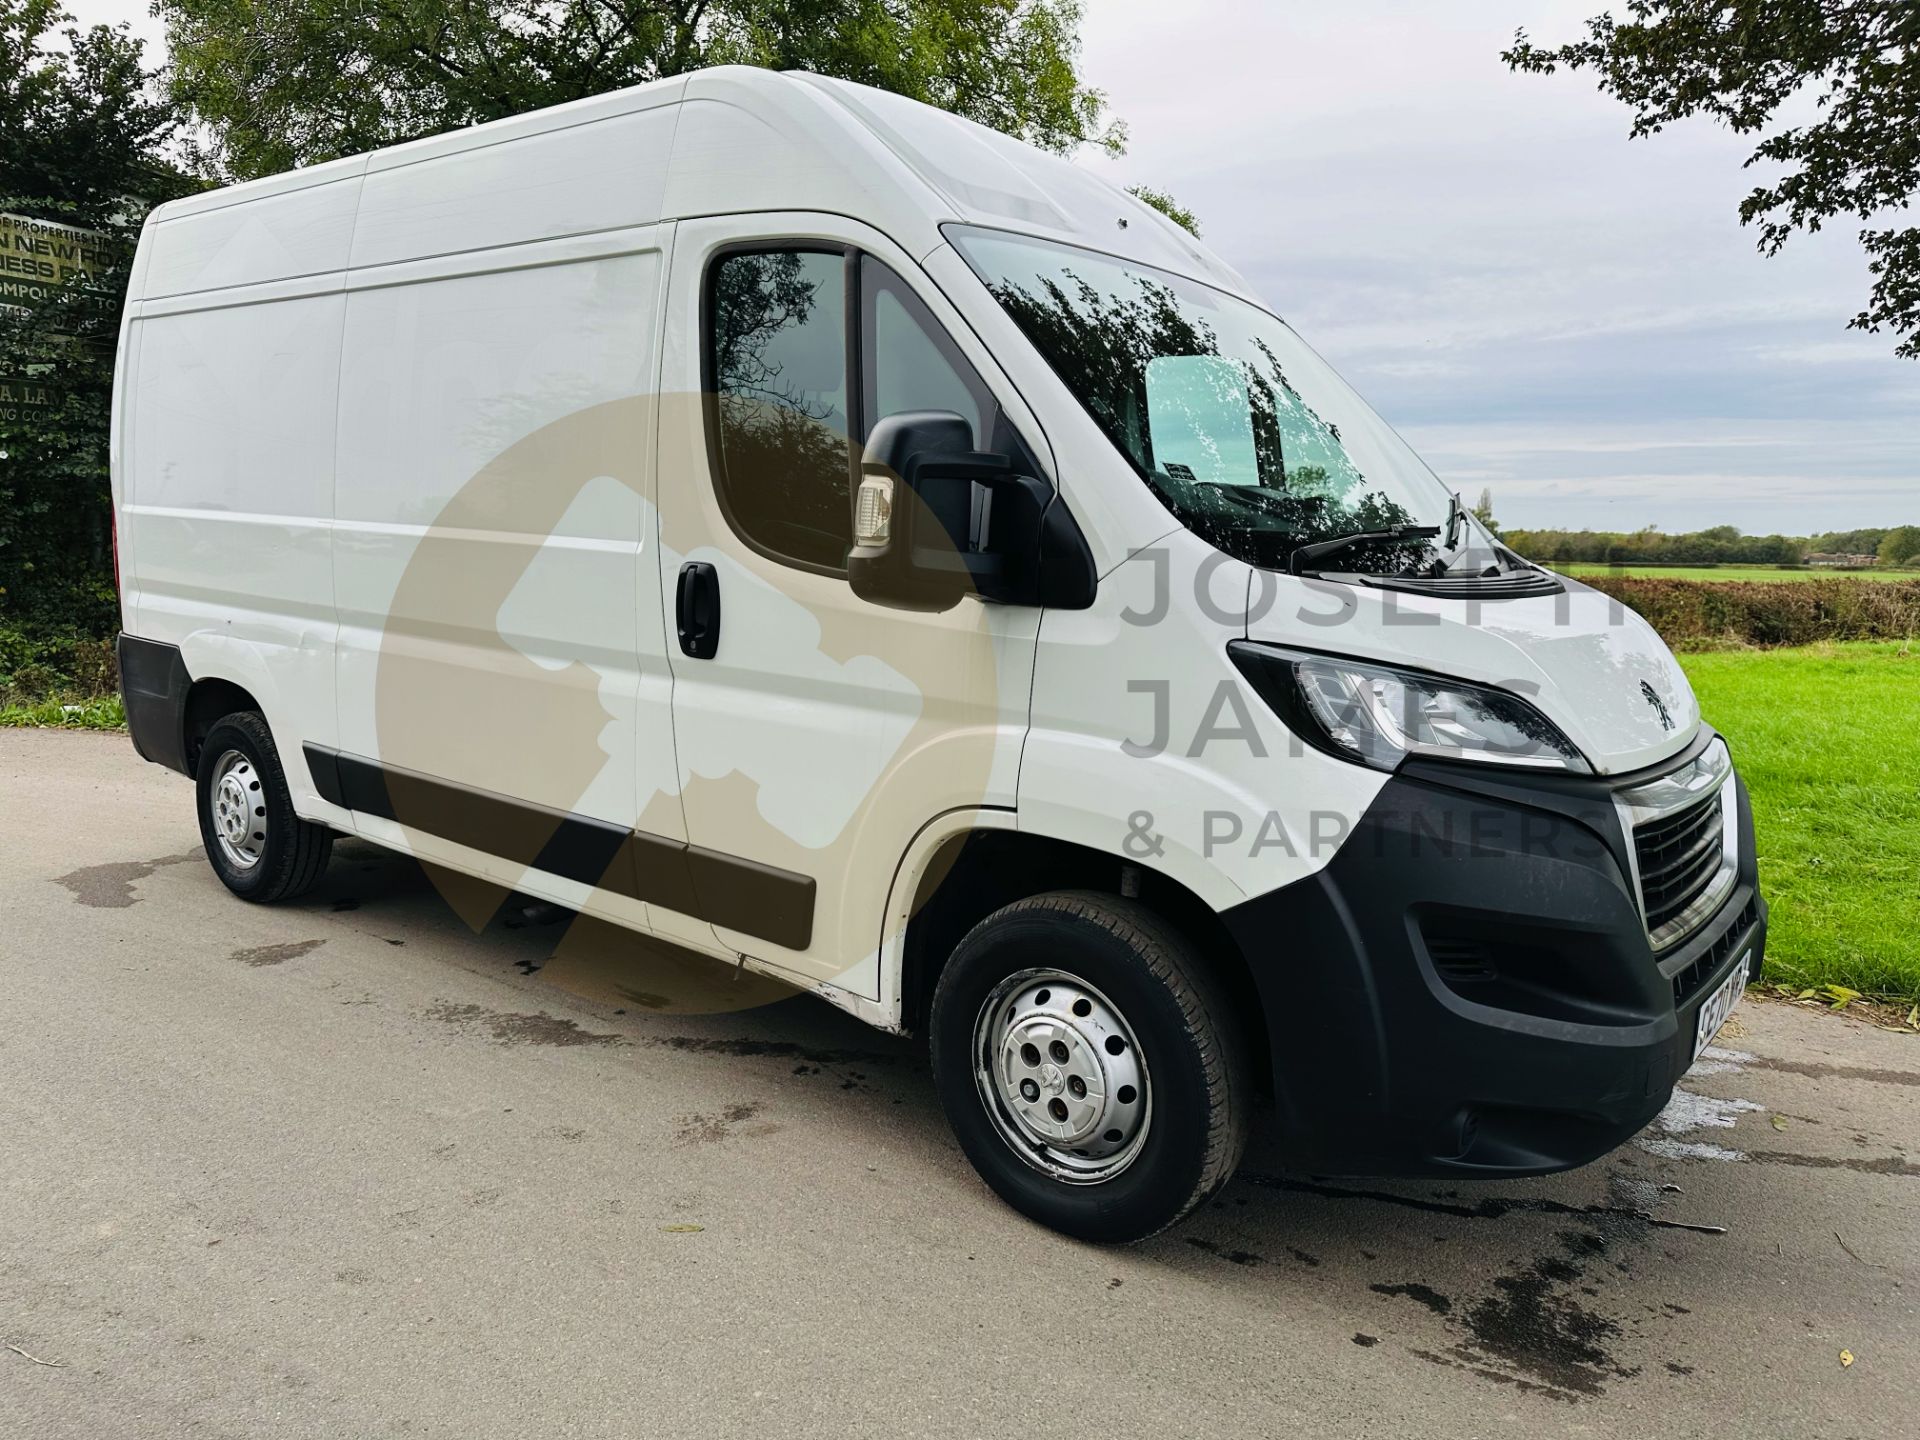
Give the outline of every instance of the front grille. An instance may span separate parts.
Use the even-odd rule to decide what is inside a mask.
[[[1736,878],[1735,785],[1730,757],[1722,740],[1715,738],[1690,759],[1655,779],[1642,781],[1616,793],[1616,802],[1633,845],[1633,870],[1649,939],[1656,953],[1669,950],[1710,921],[1733,891]]]
[[[1737,920],[1693,962],[1671,976],[1673,998],[1676,1009],[1683,1008],[1719,970],[1730,957],[1736,945],[1745,939],[1758,919],[1757,902],[1750,900]],[[1758,975],[1751,975],[1749,979],[1758,979]]]
[[[1682,915],[1714,882],[1723,864],[1723,801],[1717,792],[1666,818],[1641,825],[1633,832],[1647,929],[1656,933]]]

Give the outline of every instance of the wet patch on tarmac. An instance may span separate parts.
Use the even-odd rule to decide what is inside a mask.
[[[1280,1264],[1275,1258],[1247,1250],[1228,1247],[1208,1238],[1197,1236],[1186,1236],[1186,1243],[1210,1255],[1234,1264],[1248,1267]],[[1292,1261],[1306,1268],[1318,1268],[1321,1264],[1320,1258],[1290,1244],[1284,1248]]]
[[[717,1115],[697,1113],[680,1116],[676,1122],[675,1141],[679,1144],[714,1144],[739,1136],[755,1137],[773,1133],[780,1127],[765,1124],[743,1129],[746,1123],[762,1113],[765,1107],[761,1101],[745,1101],[728,1105]]]
[[[1720,1233],[1721,1227],[1661,1218],[1638,1206],[1588,1204],[1576,1205],[1541,1197],[1490,1197],[1471,1205],[1458,1201],[1458,1191],[1440,1192],[1432,1198],[1340,1186],[1313,1180],[1242,1170],[1234,1182],[1265,1189],[1296,1192],[1346,1200],[1368,1200],[1434,1214],[1467,1219],[1500,1220],[1516,1214],[1542,1214],[1575,1217],[1606,1217],[1635,1221],[1646,1226]]]
[[[1913,1071],[1841,1065],[1818,1062],[1796,1061],[1771,1057],[1755,1057],[1748,1062],[1751,1068],[1820,1079],[1856,1080],[1871,1083],[1920,1087],[1920,1071]]]
[[[424,1011],[426,1018],[466,1031],[485,1032],[497,1043],[511,1045],[580,1046],[611,1046],[626,1043],[618,1034],[584,1031],[576,1022],[542,1012],[534,1014],[495,1011],[475,1004],[441,1004]]]
[[[322,938],[301,941],[262,945],[233,951],[230,959],[254,967],[275,966],[306,955],[326,942]]]
[[[1515,1377],[1569,1397],[1598,1397],[1609,1380],[1631,1378],[1639,1373],[1639,1367],[1620,1364],[1610,1349],[1623,1335],[1621,1323],[1585,1307],[1573,1292],[1588,1274],[1590,1263],[1607,1255],[1607,1241],[1592,1232],[1566,1232],[1559,1237],[1565,1256],[1543,1256],[1493,1281],[1493,1293],[1469,1306],[1463,1318],[1469,1336],[1454,1352],[1472,1363],[1491,1362]]]
[[[1201,1237],[1190,1236],[1185,1238],[1189,1245],[1234,1264],[1246,1266],[1255,1266],[1267,1263],[1264,1257],[1246,1250],[1226,1248],[1211,1240]]]
[[[1552,1398],[1571,1401],[1577,1397],[1547,1385],[1531,1382],[1486,1365],[1477,1364],[1457,1356],[1451,1356],[1420,1348],[1412,1348],[1410,1352],[1418,1358],[1439,1366],[1463,1371],[1493,1382],[1512,1387],[1524,1393],[1538,1393]]]
[[[1560,1232],[1557,1251],[1524,1261],[1493,1280],[1489,1292],[1463,1304],[1418,1283],[1376,1284],[1368,1287],[1376,1293],[1413,1299],[1439,1316],[1458,1339],[1443,1349],[1411,1344],[1408,1351],[1423,1360],[1517,1390],[1568,1403],[1601,1397],[1610,1382],[1638,1377],[1642,1367],[1621,1362],[1614,1350],[1626,1337],[1626,1323],[1588,1306],[1582,1297],[1599,1297],[1605,1278],[1598,1269],[1626,1270],[1611,1253],[1615,1240],[1594,1228]]]
[[[641,1043],[687,1053],[713,1054],[748,1057],[795,1058],[813,1065],[832,1066],[856,1063],[877,1064],[893,1064],[897,1057],[873,1051],[850,1049],[818,1049],[794,1042],[745,1038],[729,1039],[688,1036],[648,1037]]]
[[[1868,1174],[1908,1177],[1920,1176],[1920,1166],[1899,1156],[1877,1158],[1816,1156],[1790,1152],[1766,1151],[1747,1151],[1744,1158],[1755,1163],[1777,1164],[1819,1169],[1842,1169]]]
[[[127,908],[140,900],[133,890],[134,883],[148,877],[157,869],[203,858],[203,852],[196,850],[145,861],[118,862],[85,867],[56,878],[55,882],[69,890],[78,903],[93,908]]]
[[[1404,1297],[1424,1306],[1437,1315],[1446,1316],[1452,1312],[1453,1304],[1451,1299],[1426,1285],[1415,1282],[1407,1282],[1395,1284],[1376,1283],[1369,1286],[1370,1290],[1381,1295]]]
[[[1612,1386],[1664,1364],[1674,1376],[1689,1373],[1690,1356],[1660,1350],[1688,1308],[1675,1302],[1627,1305],[1641,1287],[1634,1258],[1658,1253],[1675,1258],[1661,1234],[1674,1230],[1724,1234],[1724,1227],[1650,1213],[1681,1192],[1680,1187],[1634,1174],[1630,1163],[1608,1176],[1608,1203],[1572,1204],[1542,1196],[1464,1195],[1455,1190],[1371,1190],[1282,1175],[1242,1172],[1236,1184],[1332,1199],[1343,1207],[1360,1199],[1440,1218],[1439,1234],[1407,1234],[1397,1252],[1352,1250],[1350,1263],[1335,1249],[1316,1276],[1351,1277],[1375,1297],[1377,1325],[1349,1335],[1363,1349],[1393,1340],[1423,1361],[1539,1398],[1569,1404],[1601,1399]],[[1489,1223],[1521,1226],[1529,1217],[1565,1217],[1550,1237],[1484,1269],[1461,1269],[1449,1252],[1480,1243],[1465,1234]],[[1247,1268],[1272,1262],[1226,1238],[1187,1237],[1188,1244],[1220,1260]],[[1370,1283],[1351,1272],[1362,1260],[1392,1264],[1394,1252],[1408,1269]],[[1416,1242],[1426,1237],[1445,1248],[1429,1251]],[[1356,1311],[1367,1302],[1356,1296],[1349,1304]]]

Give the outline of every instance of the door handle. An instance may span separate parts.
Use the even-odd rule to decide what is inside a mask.
[[[712,659],[717,652],[720,629],[721,607],[717,570],[712,563],[688,561],[680,568],[677,582],[676,613],[678,640],[683,653],[691,658]]]

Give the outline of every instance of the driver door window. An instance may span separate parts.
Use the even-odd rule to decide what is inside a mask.
[[[843,568],[851,534],[848,494],[853,460],[850,445],[845,253],[788,249],[739,252],[723,255],[710,271],[710,421],[720,498],[730,523],[748,544],[773,558],[813,569]]]
[[[718,257],[708,273],[709,424],[718,493],[729,522],[745,543],[770,558],[814,571],[841,573],[851,541],[851,493],[859,449],[877,419],[910,410],[951,410],[967,419],[979,449],[1003,440],[999,407],[980,378],[900,275],[870,256],[795,247],[733,251]],[[859,284],[856,342],[849,345],[847,291],[850,273]]]

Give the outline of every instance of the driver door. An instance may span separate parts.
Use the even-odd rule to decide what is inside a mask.
[[[907,257],[872,229],[842,218],[808,214],[684,221],[675,235],[661,391],[659,517],[673,717],[694,903],[718,944],[806,980],[877,1000],[882,916],[895,868],[916,832],[944,811],[1014,806],[1019,755],[1026,729],[1039,610],[966,600],[938,615],[882,607],[854,596],[845,575],[859,447],[876,419],[908,409],[954,410],[970,422],[979,449],[1025,446],[1003,404],[1011,394],[960,320]]]

